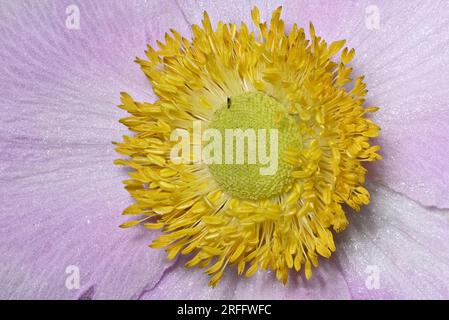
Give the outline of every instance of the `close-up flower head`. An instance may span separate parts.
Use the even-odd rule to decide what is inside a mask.
[[[92,300],[206,300],[449,299],[449,74],[445,71],[449,61],[449,5],[447,1],[282,0],[278,1],[114,0],[14,0],[0,2],[0,57],[2,65],[0,76],[0,299],[7,300]],[[196,314],[203,312],[185,304],[177,314]],[[251,309],[231,309],[243,315]]]

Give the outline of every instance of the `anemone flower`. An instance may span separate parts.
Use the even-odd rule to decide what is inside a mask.
[[[441,1],[406,2],[376,1],[249,1],[245,2],[145,1],[84,1],[77,3],[13,1],[0,4],[1,56],[1,187],[0,297],[6,299],[42,298],[89,299],[239,298],[246,299],[449,298],[449,243],[448,108],[449,76],[445,72],[449,3]],[[170,133],[177,127],[191,133],[194,118],[219,132],[230,127],[278,127],[282,155],[276,175],[257,176],[260,165],[246,166],[174,163],[166,157],[172,144]]]

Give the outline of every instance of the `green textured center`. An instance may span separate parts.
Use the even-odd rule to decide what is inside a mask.
[[[209,169],[217,183],[229,194],[237,198],[257,200],[271,197],[281,193],[292,180],[291,176],[292,166],[283,160],[285,151],[292,146],[301,147],[301,138],[298,126],[294,118],[287,113],[285,107],[274,99],[260,92],[250,92],[228,98],[227,102],[217,110],[208,128],[215,129],[221,133],[222,138],[222,163],[209,164]],[[231,150],[233,162],[229,164],[229,154]],[[235,133],[239,131],[245,133],[238,138]],[[237,161],[239,157],[244,159],[243,163]],[[234,132],[233,140],[231,138],[230,132]]]

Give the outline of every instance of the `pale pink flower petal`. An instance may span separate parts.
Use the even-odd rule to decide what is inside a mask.
[[[66,6],[57,1],[43,2],[2,2],[0,28],[2,33],[0,54],[4,70],[0,75],[1,88],[0,165],[1,233],[0,250],[0,298],[137,298],[145,288],[155,285],[168,264],[163,251],[150,250],[147,246],[156,234],[151,235],[141,229],[123,230],[117,227],[125,220],[120,214],[132,201],[120,182],[126,178],[126,172],[112,163],[116,156],[111,140],[119,140],[126,131],[117,121],[126,114],[118,109],[120,91],[126,90],[139,99],[154,100],[147,80],[133,60],[136,55],[143,55],[147,42],[162,37],[169,24],[181,30],[188,27],[175,3],[167,3],[164,10],[159,6],[142,2],[94,1],[80,4],[80,30],[70,30],[65,27]],[[80,275],[80,288],[71,290],[66,287],[66,279],[72,274],[71,266],[78,267]],[[153,25],[147,25],[151,16]]]

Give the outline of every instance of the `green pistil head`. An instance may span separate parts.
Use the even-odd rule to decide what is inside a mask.
[[[293,167],[284,161],[284,154],[288,148],[301,148],[301,138],[296,120],[287,113],[285,106],[269,96],[259,92],[252,92],[230,97],[225,104],[217,110],[208,128],[219,130],[223,138],[222,143],[222,164],[210,164],[209,169],[216,181],[224,191],[236,198],[256,200],[270,198],[282,192],[292,181],[291,172]],[[239,131],[228,129],[240,129],[240,138],[230,135],[230,131],[235,133]],[[238,139],[245,142],[240,144],[243,148],[239,147]],[[230,156],[231,150],[233,161],[229,164]],[[239,163],[238,158],[242,159],[243,152],[243,163]],[[248,141],[255,137],[252,141],[248,146]]]

